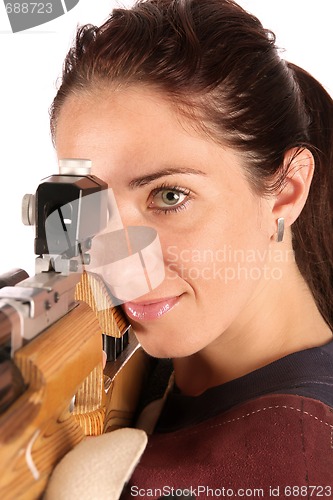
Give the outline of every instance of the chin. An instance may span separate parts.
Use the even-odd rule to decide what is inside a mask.
[[[190,346],[177,343],[178,344],[171,345],[167,342],[163,343],[156,341],[162,339],[153,339],[156,340],[152,342],[145,338],[145,335],[139,335],[135,334],[141,346],[146,353],[151,356],[155,358],[165,359],[168,358],[180,358],[187,357],[195,353],[200,349],[190,349]]]

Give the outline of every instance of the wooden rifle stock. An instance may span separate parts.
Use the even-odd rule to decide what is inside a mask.
[[[41,498],[53,469],[63,456],[87,435],[97,435],[121,427],[133,425],[133,417],[148,368],[148,359],[134,338],[130,337],[128,353],[124,352],[113,364],[108,362],[103,375],[102,358],[102,332],[120,337],[128,326],[120,310],[114,307],[101,281],[96,278],[88,280],[85,272],[77,289],[78,304],[73,310],[15,353],[14,361],[22,373],[27,389],[0,417],[0,494],[2,500],[34,500]],[[102,294],[107,307],[101,312],[96,305],[96,293]],[[92,287],[96,288],[91,294]]]

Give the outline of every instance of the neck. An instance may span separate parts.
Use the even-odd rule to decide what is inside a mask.
[[[283,271],[281,280],[271,281],[259,285],[255,298],[250,301],[238,319],[212,343],[199,352],[185,358],[174,359],[175,381],[177,385],[184,394],[193,396],[198,395],[211,387],[219,385],[245,375],[289,354],[325,344],[332,340],[332,332],[320,314],[310,291],[299,272],[295,262],[287,262],[282,265]]]

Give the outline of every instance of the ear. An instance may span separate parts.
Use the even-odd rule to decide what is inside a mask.
[[[286,173],[283,184],[279,192],[275,195],[272,209],[272,213],[274,221],[274,232],[276,234],[277,220],[282,217],[285,222],[285,227],[290,227],[300,214],[306,202],[309,192],[313,176],[315,165],[314,159],[312,153],[306,148],[294,148],[285,153],[283,168]]]

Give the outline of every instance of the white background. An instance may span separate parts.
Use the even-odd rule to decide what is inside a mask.
[[[39,27],[12,35],[3,2],[0,0],[0,134],[0,274],[16,267],[21,267],[30,274],[34,274],[33,228],[23,226],[21,222],[21,199],[25,193],[34,193],[40,179],[58,171],[49,131],[48,110],[56,91],[56,82],[61,73],[62,62],[74,36],[77,25],[85,23],[101,24],[116,5],[131,5],[131,0],[116,1],[108,0],[81,0],[75,8],[64,16]],[[278,45],[285,50],[283,57],[296,63],[312,73],[333,96],[332,38],[333,0],[239,0],[239,4],[259,17],[265,27],[271,29],[276,33]]]

